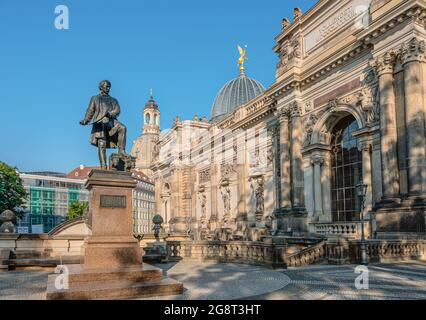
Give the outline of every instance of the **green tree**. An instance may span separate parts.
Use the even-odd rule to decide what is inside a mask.
[[[83,216],[85,210],[88,208],[89,204],[86,202],[81,202],[77,200],[70,203],[67,218],[68,216],[68,220],[74,219]]]
[[[19,219],[21,219],[25,213],[22,206],[26,200],[27,194],[18,173],[16,168],[10,166],[0,161],[0,213],[6,210],[10,210],[14,212]]]

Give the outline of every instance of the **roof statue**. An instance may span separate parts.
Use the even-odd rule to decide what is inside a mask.
[[[247,46],[245,46],[245,49],[238,45],[238,49],[239,51],[240,57],[238,61],[238,63],[240,66],[240,73],[244,73],[244,64],[245,60],[247,60],[246,56]]]

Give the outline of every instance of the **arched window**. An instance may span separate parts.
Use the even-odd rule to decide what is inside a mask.
[[[332,132],[332,138],[331,142],[332,150],[332,182],[331,192],[332,196],[332,217],[334,222],[355,221],[359,220],[360,205],[356,190],[356,186],[362,179],[362,154],[358,147],[358,139],[352,136],[353,132],[359,129],[357,122],[354,117],[348,116],[338,122]]]
[[[148,112],[145,117],[145,123],[148,124],[150,123],[150,115]]]

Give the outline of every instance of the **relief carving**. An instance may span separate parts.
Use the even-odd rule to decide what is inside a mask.
[[[227,164],[222,164],[221,169],[221,178],[220,183],[221,185],[225,185],[229,184],[232,172],[234,172],[234,168],[233,165]]]
[[[305,133],[304,142],[303,146],[306,147],[310,145],[313,132],[313,129],[315,125],[318,120],[318,116],[316,114],[312,114],[310,115],[309,115],[308,119],[305,124]]]
[[[157,142],[156,144],[155,142],[152,153],[152,158],[153,162],[157,162],[159,160],[160,148]]]
[[[361,90],[358,94],[357,104],[362,110],[367,124],[373,124],[380,120],[380,91],[377,82],[377,76],[375,70],[370,70],[364,79]]]
[[[207,206],[206,208],[207,202],[207,198],[205,192],[204,193],[205,189],[204,188],[200,188],[200,190],[198,194],[201,211],[201,216],[200,220],[202,221],[206,221],[207,219],[206,210],[207,212]]]
[[[228,185],[221,187],[221,192],[223,203],[224,213],[224,217],[223,219],[225,223],[227,223],[230,217],[231,203],[231,191],[229,185]]]
[[[301,34],[299,33],[300,34],[296,34],[291,40],[290,52],[288,53],[288,57],[290,61],[296,58],[296,59],[300,59],[302,56],[301,46],[302,40]]]
[[[250,179],[251,185],[255,199],[256,206],[255,210],[256,218],[260,220],[263,215],[264,211],[264,180],[263,176],[258,176],[260,177],[255,177]]]

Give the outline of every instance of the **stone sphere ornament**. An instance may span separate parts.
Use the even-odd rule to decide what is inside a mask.
[[[0,222],[2,223],[0,227],[0,233],[15,233],[15,227],[14,223],[16,222],[16,217],[14,213],[10,210],[5,210],[0,216]]]

